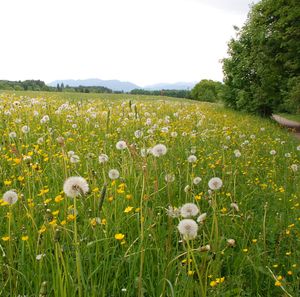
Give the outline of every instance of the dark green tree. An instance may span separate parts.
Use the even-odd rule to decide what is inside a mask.
[[[201,80],[198,84],[194,85],[196,86],[192,89],[191,94],[193,99],[201,101],[214,102],[220,101],[222,99],[224,91],[224,87],[222,83],[217,81],[209,80],[203,79],[205,80]]]
[[[228,51],[229,57],[223,60],[223,68],[225,79],[226,90],[225,101],[227,105],[236,109],[267,116],[271,114],[275,111],[283,111],[298,112],[300,107],[299,103],[300,61],[300,6],[298,0],[262,0],[251,8],[247,21],[242,29],[236,28],[237,32],[237,36],[229,42],[229,47]]]

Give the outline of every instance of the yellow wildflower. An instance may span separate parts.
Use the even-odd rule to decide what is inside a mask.
[[[116,235],[114,236],[116,240],[123,240],[125,236],[125,235],[121,233],[116,233],[118,234],[114,234]]]

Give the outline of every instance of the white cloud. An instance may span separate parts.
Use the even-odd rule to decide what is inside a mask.
[[[0,35],[2,40],[0,48],[0,79],[41,79],[47,81],[72,78],[77,79],[92,78],[128,80],[141,85],[159,82],[198,81],[203,78],[222,79],[220,59],[226,55],[227,43],[234,34],[233,25],[242,25],[248,12],[243,8],[240,13],[229,9],[237,0],[227,1],[226,10],[221,1],[212,0],[208,6],[208,0],[126,0],[51,0],[11,0],[0,2]],[[242,0],[244,4],[252,1]]]

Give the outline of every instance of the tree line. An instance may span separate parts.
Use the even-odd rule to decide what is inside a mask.
[[[223,65],[225,88],[226,92],[224,98],[226,105],[236,109],[258,114],[264,116],[268,116],[275,112],[281,112],[300,113],[300,5],[299,0],[262,0],[252,7],[245,25],[240,29],[236,27],[236,38],[231,39],[228,45],[228,58],[223,60]]]

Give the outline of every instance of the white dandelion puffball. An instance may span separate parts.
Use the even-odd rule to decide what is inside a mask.
[[[17,136],[16,132],[12,131],[14,132],[10,132],[9,134],[9,138],[16,138]]]
[[[239,158],[241,156],[241,152],[238,150],[234,150],[234,153],[235,157]]]
[[[199,177],[195,177],[193,180],[193,184],[197,185],[203,180]]]
[[[207,215],[207,213],[205,213],[201,214],[199,217],[198,215],[197,221],[198,223],[203,224],[206,219]]]
[[[194,155],[190,155],[187,159],[189,163],[193,163],[197,161],[197,157]]]
[[[180,213],[183,218],[187,218],[195,216],[199,213],[199,209],[197,205],[193,203],[185,203],[180,209]]]
[[[296,147],[297,151],[300,151],[300,145],[299,145]]]
[[[271,155],[275,155],[276,153],[276,151],[275,150],[271,150],[270,153]]]
[[[116,148],[119,150],[123,150],[127,148],[127,145],[125,141],[118,141],[116,144]]]
[[[191,189],[190,185],[186,185],[184,189],[184,192],[187,193],[191,190]]]
[[[77,176],[72,176],[74,177],[69,177],[64,183],[63,190],[68,197],[75,198],[75,197],[85,195],[89,190],[89,186],[87,182],[83,177]]]
[[[18,196],[16,192],[12,190],[10,190],[8,191],[3,194],[3,198],[2,198],[4,202],[8,203],[10,205],[15,204],[17,202],[18,198]]]
[[[217,177],[214,177],[210,179],[208,183],[209,188],[212,190],[217,190],[221,188],[223,184],[222,180],[221,179]]]
[[[70,158],[70,162],[72,163],[76,163],[80,162],[80,157],[79,156],[74,154],[74,156],[73,154]]]
[[[233,247],[236,245],[236,241],[233,239],[228,239],[227,242],[228,246]]]
[[[110,169],[108,174],[110,179],[114,180],[119,178],[120,175],[118,170],[116,169]]]
[[[174,218],[178,218],[180,215],[180,209],[176,208],[177,207],[168,206],[168,209],[166,211],[168,216]]]
[[[48,115],[45,115],[45,117],[44,115],[40,121],[41,124],[49,122],[50,119]]]
[[[100,164],[102,164],[108,162],[109,158],[106,154],[100,154],[98,158]]]
[[[291,167],[292,171],[294,172],[298,171],[298,165],[296,164],[292,164]]]
[[[152,156],[159,157],[165,155],[167,153],[167,149],[165,145],[161,144],[158,144],[156,145],[152,148],[151,153],[154,155]]]
[[[41,137],[37,139],[37,143],[41,145],[42,143],[43,145],[44,140],[44,139],[45,138]]]
[[[190,219],[184,219],[180,221],[177,227],[181,235],[183,235],[183,238],[187,240],[192,239],[193,239],[197,236],[198,226],[198,225],[194,220]]]
[[[231,208],[232,208],[236,211],[239,212],[239,208],[237,203],[235,202],[234,202],[230,204]]]
[[[67,153],[68,157],[70,157],[76,154],[75,153],[74,151],[68,151]]]
[[[30,129],[29,127],[25,125],[25,127],[24,125],[21,129],[21,131],[25,134],[29,133]]]
[[[166,174],[165,177],[165,181],[169,183],[176,181],[175,180],[175,175],[173,174]]]
[[[135,137],[137,138],[141,138],[143,136],[143,132],[140,130],[136,130],[134,133]]]

